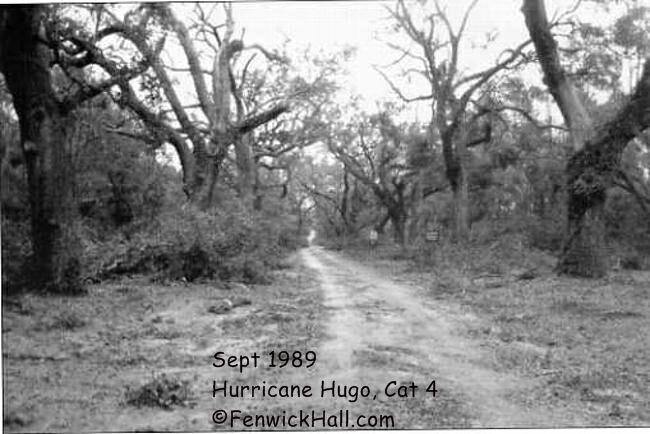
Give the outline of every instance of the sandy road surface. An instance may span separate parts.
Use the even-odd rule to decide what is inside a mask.
[[[472,340],[463,332],[480,321],[457,306],[445,305],[428,297],[421,288],[389,280],[385,271],[365,266],[340,254],[313,247],[300,251],[289,270],[279,271],[274,283],[245,290],[220,288],[216,283],[168,286],[148,283],[146,279],[110,282],[93,287],[88,296],[75,298],[30,296],[19,300],[20,309],[6,305],[3,314],[4,429],[8,432],[153,431],[199,431],[257,429],[310,429],[304,426],[243,426],[240,420],[215,425],[210,417],[216,409],[241,411],[242,415],[283,415],[301,410],[334,413],[349,410],[353,425],[324,426],[316,423],[312,428],[362,428],[356,416],[392,416],[394,424],[366,428],[537,427],[581,425],[574,412],[525,407],[520,398],[541,384],[533,380],[493,370],[494,355],[477,339]],[[127,403],[128,390],[137,390],[156,373],[185,381],[189,389],[189,404],[163,409],[159,405],[136,407]],[[225,381],[230,385],[310,385],[314,391],[313,397],[222,397],[213,395],[213,384]],[[268,367],[269,351],[315,351],[319,359],[312,369]],[[260,367],[243,370],[212,367],[216,351],[237,355],[261,354]],[[359,398],[319,395],[322,383],[368,388],[370,396]],[[251,302],[219,316],[208,308],[223,298],[248,297]],[[431,381],[436,380],[436,397],[425,391]],[[396,393],[399,385],[408,396],[387,396]],[[407,387],[413,383],[419,387],[415,392]]]
[[[462,403],[462,412],[466,414],[468,425],[475,427],[541,427],[582,425],[570,412],[559,412],[544,408],[531,408],[518,404],[513,397],[528,389],[539,386],[534,380],[491,370],[483,362],[492,356],[480,347],[480,342],[463,337],[460,332],[472,317],[451,306],[443,306],[425,297],[418,288],[394,282],[383,276],[381,270],[372,269],[335,253],[313,247],[302,251],[302,258],[309,267],[317,270],[325,296],[325,306],[330,311],[327,329],[329,340],[325,341],[321,351],[328,360],[332,376],[382,386],[389,379],[397,378],[407,382],[412,380],[424,387],[428,377],[436,379],[439,399],[445,399],[444,394],[449,394]],[[414,398],[420,408],[419,414],[426,414],[427,407],[435,408],[429,398],[424,394]],[[412,420],[401,420],[396,427],[424,427],[428,423],[420,423],[416,418]],[[437,426],[435,415],[430,421]]]

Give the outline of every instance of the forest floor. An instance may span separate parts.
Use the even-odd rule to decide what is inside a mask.
[[[286,415],[315,412],[314,428],[402,428],[604,426],[618,425],[635,426],[650,424],[649,273],[623,272],[595,282],[562,278],[544,272],[527,281],[508,276],[472,276],[465,271],[452,274],[373,252],[335,252],[312,246],[289,259],[288,268],[276,272],[273,284],[260,286],[205,284],[163,285],[142,277],[94,285],[84,297],[26,296],[3,298],[2,330],[4,425],[6,431],[185,431],[261,429],[310,429],[303,426],[261,425],[246,425],[234,415]],[[295,385],[312,387],[313,396],[259,397],[213,396],[215,385],[219,387],[227,385]],[[257,368],[213,367],[218,350],[233,356],[259,354]],[[270,351],[275,351],[275,365],[281,365],[281,351],[301,351],[302,366],[271,367]],[[222,408],[228,419],[215,425],[212,414]],[[335,382],[342,397],[320,392]],[[316,362],[306,369],[307,351],[315,352]],[[318,416],[326,411],[326,426]]]

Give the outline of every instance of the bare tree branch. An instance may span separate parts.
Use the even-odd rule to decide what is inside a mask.
[[[434,96],[433,94],[427,95],[423,95],[415,97],[409,97],[405,96],[397,86],[389,79],[385,73],[375,66],[374,68],[384,79],[391,88],[398,96],[399,98],[408,103],[411,102],[423,100],[431,100]]]
[[[196,93],[203,112],[208,119],[213,123],[214,121],[214,101],[210,100],[202,68],[194,45],[186,27],[175,15],[171,9],[166,5],[160,6],[167,17],[173,28],[183,49],[188,62],[189,67]]]
[[[568,130],[564,125],[546,124],[541,124],[539,120],[535,119],[528,110],[516,106],[500,104],[498,107],[487,107],[480,104],[478,102],[472,101],[480,110],[472,118],[470,123],[483,116],[492,113],[496,113],[506,111],[510,111],[518,113],[531,123],[537,130],[556,129],[561,131],[568,132]]]
[[[466,90],[461,95],[458,111],[463,111],[465,110],[475,91],[477,90],[490,80],[493,76],[510,65],[520,57],[525,47],[529,45],[532,41],[527,41],[520,44],[518,47],[511,51],[509,56],[504,60],[498,63],[492,67],[474,75],[475,82]]]

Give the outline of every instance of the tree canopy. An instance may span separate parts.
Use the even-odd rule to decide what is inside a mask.
[[[313,227],[347,243],[390,226],[393,241],[404,248],[420,245],[431,225],[442,225],[445,239],[460,244],[475,242],[482,226],[495,233],[505,226],[525,233],[531,245],[555,251],[561,272],[586,276],[602,274],[607,268],[607,245],[622,235],[614,223],[624,201],[643,228],[650,208],[650,169],[648,127],[650,123],[649,8],[638,2],[580,1],[549,16],[543,0],[524,0],[517,18],[523,31],[516,37],[500,37],[497,29],[482,29],[474,18],[483,5],[480,0],[457,4],[440,0],[409,2],[399,0],[391,5],[378,5],[377,39],[394,58],[379,65],[364,65],[386,87],[383,97],[375,100],[351,88],[351,70],[364,60],[363,47],[307,47],[305,41],[272,42],[250,35],[241,23],[246,21],[237,4],[65,4],[0,8],[0,114],[2,118],[3,209],[15,223],[24,215],[32,217],[30,233],[16,251],[31,251],[28,261],[52,288],[77,288],[85,266],[79,258],[88,246],[86,229],[105,230],[132,243],[151,221],[171,222],[170,212],[201,214],[204,224],[216,214],[283,221],[298,238]],[[647,252],[647,237],[629,236],[636,252]],[[111,239],[94,233],[93,243]]]

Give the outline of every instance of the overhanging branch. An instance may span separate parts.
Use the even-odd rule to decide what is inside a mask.
[[[256,115],[250,117],[241,122],[234,127],[235,131],[239,134],[245,134],[264,124],[269,122],[284,113],[289,111],[289,105],[281,104],[271,109]]]

